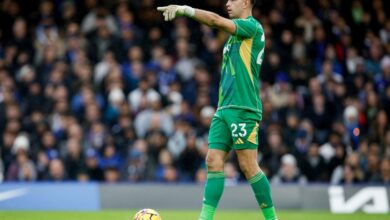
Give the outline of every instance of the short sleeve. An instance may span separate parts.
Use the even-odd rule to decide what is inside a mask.
[[[257,29],[256,23],[248,19],[233,19],[234,24],[235,22],[236,28],[235,35],[240,37],[249,38],[253,37],[256,33]]]

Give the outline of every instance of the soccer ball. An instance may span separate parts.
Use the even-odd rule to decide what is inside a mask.
[[[160,216],[155,210],[151,209],[142,209],[135,214],[134,219],[135,220],[161,220],[161,218]]]

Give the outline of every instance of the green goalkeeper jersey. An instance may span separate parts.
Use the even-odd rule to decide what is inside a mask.
[[[221,70],[221,79],[219,89],[219,96],[218,109],[233,108],[246,109],[257,113],[261,121],[262,113],[262,104],[259,95],[259,77],[261,65],[264,57],[265,38],[263,29],[260,23],[251,16],[250,16],[245,19],[232,19],[236,26],[236,32],[229,38],[224,47],[223,52],[223,60]]]

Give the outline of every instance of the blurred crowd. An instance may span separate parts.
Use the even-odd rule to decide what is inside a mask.
[[[222,49],[228,35],[185,18],[179,18],[170,23],[163,22],[161,14],[155,10],[157,6],[184,1],[154,0],[3,0],[0,4],[0,181],[62,181],[149,182],[203,182],[206,175],[204,160],[207,149],[207,137],[210,123],[216,109]],[[259,163],[273,183],[313,183],[352,184],[361,183],[390,185],[390,2],[383,0],[259,0],[252,14],[262,23],[266,38],[266,54],[262,69],[260,94],[263,102],[263,119],[259,132]],[[235,155],[230,155],[225,166],[226,184],[236,184],[244,179],[238,168]],[[184,4],[213,11],[225,16],[225,0],[188,1]]]

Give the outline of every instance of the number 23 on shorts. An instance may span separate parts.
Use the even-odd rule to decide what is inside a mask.
[[[242,123],[231,123],[230,127],[231,129],[231,135],[233,139],[233,143],[236,145],[241,145],[245,143],[246,141],[252,144],[257,145],[258,143],[257,137],[259,124],[257,122],[252,124]]]
[[[246,123],[241,123],[235,124],[237,123],[232,123],[231,125],[232,137],[236,138],[237,137],[245,137],[247,133],[246,128]]]

